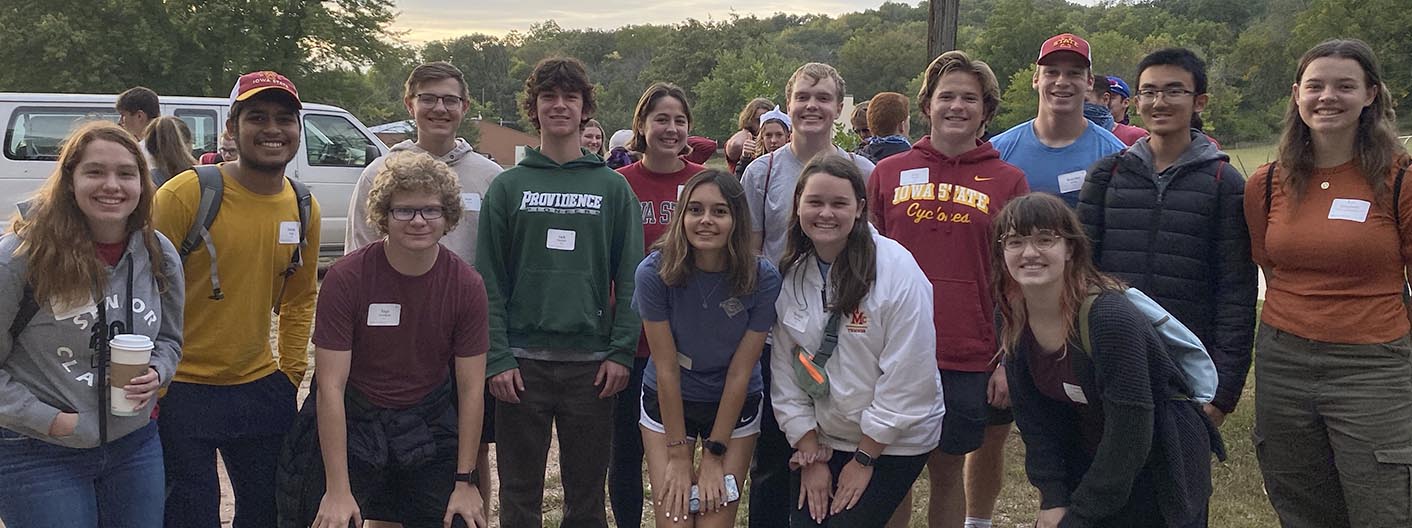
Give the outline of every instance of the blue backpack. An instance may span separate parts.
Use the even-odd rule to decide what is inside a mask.
[[[1218,375],[1213,361],[1201,341],[1183,324],[1157,303],[1138,289],[1129,287],[1122,294],[1130,302],[1150,321],[1182,375],[1188,396],[1200,403],[1210,403],[1214,398],[1218,383]],[[1081,304],[1078,317],[1081,349],[1090,360],[1093,355],[1089,324],[1092,306],[1100,291],[1092,288]]]

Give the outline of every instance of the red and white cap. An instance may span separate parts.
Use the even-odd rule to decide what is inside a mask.
[[[1073,53],[1082,58],[1085,66],[1091,66],[1091,55],[1089,43],[1082,38],[1070,33],[1064,33],[1048,38],[1042,46],[1035,64],[1044,64],[1047,58],[1056,53],[1068,52]]]
[[[261,92],[272,89],[284,92],[292,97],[296,107],[302,108],[302,104],[296,87],[288,78],[274,71],[255,71],[240,76],[230,94],[230,102],[244,101]]]

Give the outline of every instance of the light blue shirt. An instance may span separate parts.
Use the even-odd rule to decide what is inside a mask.
[[[992,138],[991,143],[999,151],[1002,160],[1018,167],[1025,173],[1030,189],[1058,195],[1071,207],[1076,207],[1079,192],[1089,167],[1101,158],[1124,149],[1125,145],[1110,132],[1086,119],[1087,129],[1073,144],[1060,148],[1050,147],[1040,142],[1034,132],[1032,119],[1016,126]]]

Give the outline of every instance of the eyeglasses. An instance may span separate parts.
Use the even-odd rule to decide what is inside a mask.
[[[459,108],[466,99],[456,95],[439,95],[427,93],[415,94],[415,98],[419,106],[427,108],[434,108],[439,100],[446,108]]]
[[[1063,237],[1049,230],[1041,230],[1032,235],[1026,236],[1022,236],[1015,234],[1007,234],[999,240],[1003,247],[1004,251],[1012,253],[1023,251],[1027,244],[1033,244],[1037,250],[1044,251],[1051,249],[1056,246]]]
[[[391,217],[396,220],[401,221],[412,221],[419,213],[423,219],[428,221],[442,218],[445,212],[445,208],[438,206],[433,207],[411,208],[405,208],[395,207],[390,209]]]
[[[1168,99],[1172,99],[1197,94],[1193,91],[1178,87],[1171,87],[1166,89],[1158,90],[1146,89],[1138,91],[1137,96],[1141,101],[1151,102],[1163,96]]]

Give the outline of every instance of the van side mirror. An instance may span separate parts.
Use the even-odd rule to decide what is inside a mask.
[[[366,166],[382,154],[375,144],[366,144],[363,162],[363,166]]]

